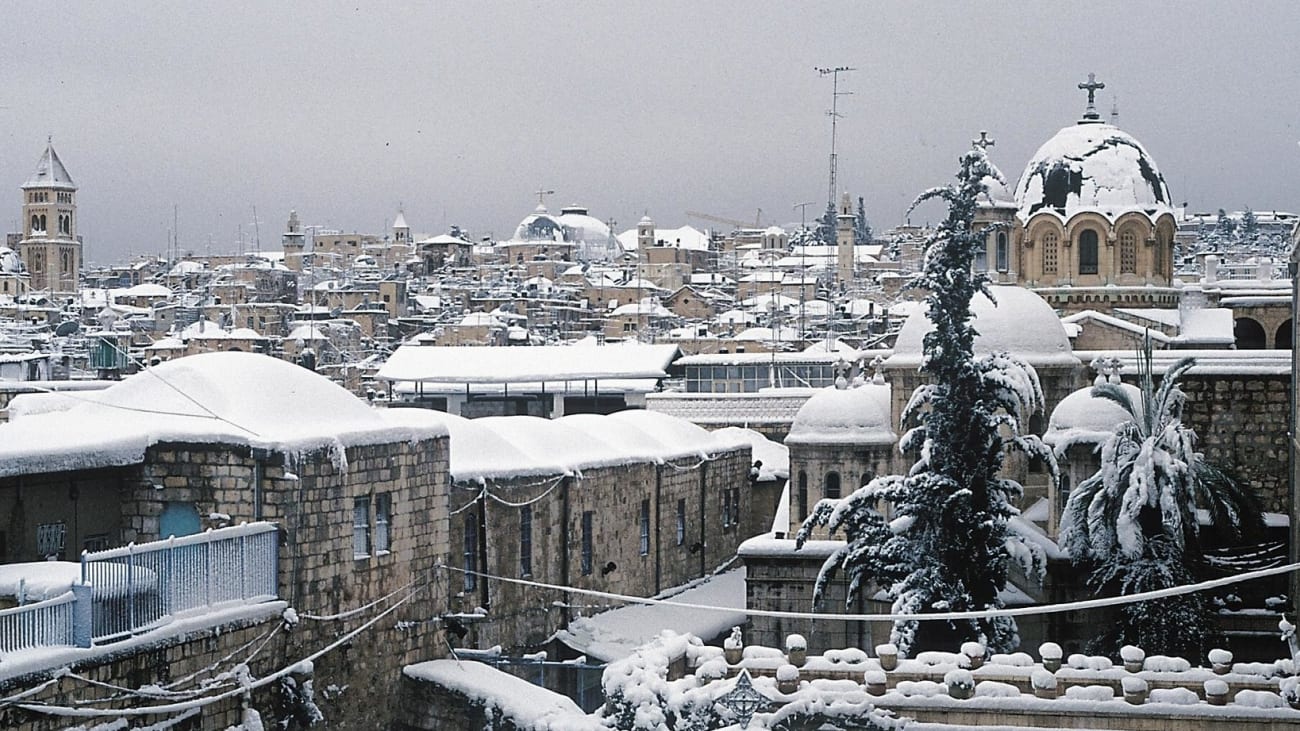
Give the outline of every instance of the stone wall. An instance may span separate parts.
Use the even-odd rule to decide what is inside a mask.
[[[114,652],[108,647],[94,659],[66,664],[68,672],[24,701],[52,706],[115,709],[147,704],[136,695],[120,699],[119,687],[134,688],[155,684],[171,690],[190,690],[224,672],[230,672],[238,662],[247,662],[253,678],[265,676],[282,668],[290,646],[290,635],[277,629],[284,604],[275,601],[259,616],[191,632],[181,636],[130,647],[129,651]],[[243,700],[240,694],[202,707],[171,728],[181,731],[191,729],[224,729],[240,721]],[[17,731],[52,731],[69,727],[71,718],[23,710],[14,705],[0,706],[0,727]],[[0,697],[48,682],[56,675],[49,672],[0,680]],[[253,692],[251,705],[269,722],[275,702],[276,682]],[[164,714],[126,717],[134,728],[181,717],[181,712],[175,711]],[[111,714],[86,720],[86,725],[109,724],[118,717]],[[165,700],[149,699],[147,705],[160,704]],[[262,641],[266,643],[259,653],[252,652]],[[343,721],[343,716],[335,716],[331,721]],[[96,699],[102,703],[87,704]]]
[[[1287,436],[1288,432],[1290,375],[1217,374],[1199,374],[1194,372],[1183,377],[1180,385],[1188,398],[1183,420],[1197,433],[1199,447],[1209,461],[1233,472],[1254,489],[1267,511],[1289,514],[1288,477],[1290,466]]]
[[[447,560],[448,538],[446,518],[448,439],[442,438],[351,447],[342,452],[324,450],[290,457],[227,445],[159,444],[148,451],[140,480],[125,487],[122,504],[122,542],[158,539],[160,517],[167,503],[194,504],[201,516],[229,516],[230,522],[269,520],[281,526],[279,595],[302,615],[340,618],[304,622],[291,641],[289,658],[306,657],[405,597],[404,588],[413,592],[409,600],[379,624],[315,662],[319,688],[329,685],[348,689],[338,697],[339,722],[330,721],[336,728],[376,728],[387,718],[396,689],[395,679],[403,665],[444,655],[447,649],[436,617],[446,610],[446,578],[436,566]],[[368,500],[367,551],[359,555],[354,548],[355,500]],[[375,544],[382,531],[376,510],[382,495],[391,503],[388,550]],[[368,606],[374,608],[353,615],[352,610]]]
[[[451,566],[464,568],[467,522],[486,540],[478,542],[478,565],[483,573],[537,582],[646,597],[707,574],[730,558],[747,533],[742,527],[753,518],[749,485],[750,449],[727,451],[711,461],[688,457],[663,464],[640,462],[582,470],[581,476],[546,475],[488,482],[486,499],[479,482],[453,484],[449,501]],[[507,582],[477,580],[467,585],[462,572],[448,572],[448,602],[453,609],[469,613],[479,606],[488,609],[485,620],[473,622],[463,645],[478,647],[500,645],[513,651],[538,648],[576,613],[590,614],[607,603],[577,594]],[[521,558],[521,523],[525,504],[531,510],[532,572],[524,576]],[[727,490],[739,503],[738,525],[722,524]],[[584,566],[583,543],[584,514],[590,514],[591,552],[588,566]],[[649,510],[647,551],[641,552],[641,512],[643,501]],[[682,541],[677,541],[678,502],[684,507]]]

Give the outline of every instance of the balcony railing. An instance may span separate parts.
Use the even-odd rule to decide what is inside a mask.
[[[165,624],[174,616],[233,603],[273,600],[277,595],[278,530],[274,524],[260,522],[209,531],[205,533],[94,552],[83,552],[81,559],[81,583],[73,584],[69,593],[47,600],[0,611],[0,653],[41,646],[64,645],[85,647],[122,638]]]

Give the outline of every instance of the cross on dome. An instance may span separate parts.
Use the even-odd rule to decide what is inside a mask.
[[[538,197],[539,201],[539,209],[545,210],[545,204],[544,197],[547,195],[552,195],[556,192],[553,190],[548,190],[540,187],[535,193]]]
[[[987,148],[995,145],[995,140],[989,138],[986,130],[979,130],[980,138],[972,141],[972,146],[981,148],[987,153]]]
[[[1105,83],[1095,81],[1095,73],[1089,73],[1087,83],[1078,83],[1078,88],[1082,90],[1086,90],[1088,94],[1088,101],[1083,120],[1094,121],[1099,121],[1100,117],[1095,107],[1095,91],[1105,88]]]

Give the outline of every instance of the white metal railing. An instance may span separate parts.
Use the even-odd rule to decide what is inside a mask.
[[[278,530],[272,523],[252,523],[220,529],[210,529],[205,533],[95,552],[82,552],[82,583],[91,586],[92,618],[91,640],[96,642],[123,636],[153,625],[174,614],[234,601],[276,597],[277,592]]]
[[[0,610],[0,653],[9,652],[37,647],[65,645],[74,645],[74,624],[73,617],[76,598],[70,590],[57,597],[26,605]]]

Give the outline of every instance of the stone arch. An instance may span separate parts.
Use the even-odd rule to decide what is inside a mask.
[[[1292,348],[1293,334],[1293,320],[1287,319],[1278,327],[1275,333],[1274,346],[1275,349],[1289,350]]]
[[[1235,320],[1234,329],[1234,339],[1236,348],[1240,350],[1255,349],[1264,349],[1267,345],[1267,335],[1263,327],[1257,320],[1247,317],[1240,317]]]

